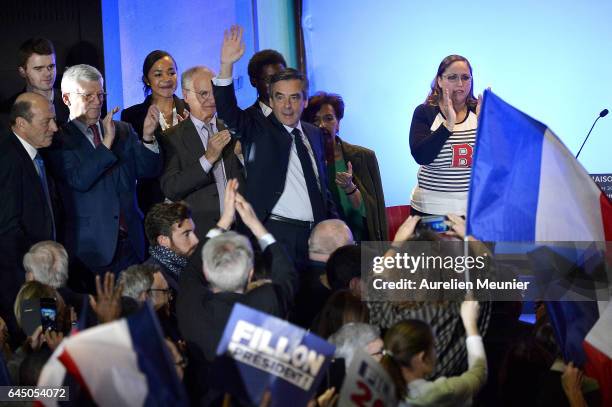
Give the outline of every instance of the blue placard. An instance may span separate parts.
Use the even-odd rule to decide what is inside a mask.
[[[224,385],[226,391],[241,400],[247,400],[254,404],[258,404],[265,390],[272,392],[272,406],[305,405],[314,395],[334,353],[335,347],[319,337],[276,317],[261,312],[240,304],[235,304],[217,349],[218,358],[215,370],[219,372],[221,382],[229,385]]]

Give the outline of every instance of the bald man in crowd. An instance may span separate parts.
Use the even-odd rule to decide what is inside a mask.
[[[22,265],[22,257],[34,243],[45,240],[56,240],[57,226],[54,186],[39,150],[49,146],[52,142],[54,134],[57,130],[54,107],[45,97],[35,93],[27,92],[17,97],[9,115],[10,131],[0,140],[0,149],[2,156],[0,164],[0,314],[12,329],[14,320],[12,309],[13,302],[25,276]]]
[[[241,161],[236,154],[236,141],[231,139],[230,134],[221,120],[216,117],[216,107],[212,92],[211,80],[215,73],[203,66],[196,66],[182,73],[181,82],[183,95],[190,108],[190,118],[167,130],[162,139],[162,145],[166,155],[165,166],[161,179],[161,187],[166,197],[173,201],[184,200],[190,206],[196,234],[201,241],[208,231],[218,223],[223,207],[223,196],[228,179],[236,178],[240,184],[244,184]]]
[[[326,264],[332,253],[341,247],[354,244],[354,239],[351,231],[344,221],[337,219],[328,219],[317,224],[312,231],[308,243],[308,249],[309,259],[308,266],[300,275],[300,283],[291,320],[295,323],[305,328],[310,328],[313,321],[327,300],[331,293],[327,283],[326,270]]]

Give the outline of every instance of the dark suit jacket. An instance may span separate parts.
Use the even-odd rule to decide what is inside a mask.
[[[53,239],[51,214],[44,193],[41,182],[32,160],[23,146],[12,131],[5,131],[0,141],[0,280],[0,314],[8,324],[11,335],[15,335],[17,330],[12,309],[13,303],[25,276],[22,264],[23,256],[33,244],[40,241]],[[51,176],[46,165],[54,215],[59,212],[53,202],[53,187]]]
[[[143,214],[146,214],[153,205],[160,202],[163,202],[165,197],[160,186],[160,182],[158,178],[147,178],[138,180],[137,191],[138,204]],[[142,137],[144,121],[152,100],[152,96],[146,96],[144,102],[130,107],[121,111],[121,121],[130,123],[142,141]],[[178,114],[183,116],[187,107],[184,101],[174,95],[174,103]],[[160,126],[158,126],[155,133],[158,140],[161,138],[162,131]]]
[[[237,105],[233,84],[228,86],[213,86],[218,114],[224,121],[228,127],[236,130],[240,136],[240,140],[243,145],[244,150],[249,152],[245,155],[247,180],[246,191],[247,198],[262,221],[266,220],[284,190],[292,141],[292,137],[278,120],[272,114],[266,118],[261,112],[243,111]],[[324,157],[323,136],[319,129],[307,123],[301,122],[302,128],[311,146],[317,163],[319,178],[319,188],[322,192],[324,203],[328,219],[337,217],[334,204],[328,189]],[[318,222],[324,219],[314,219]]]
[[[360,192],[365,205],[368,236],[368,240],[386,241],[388,237],[386,210],[383,189],[377,159],[375,154],[372,150],[340,140],[344,159],[351,162],[353,170],[354,181]]]
[[[280,244],[276,242],[268,246],[263,253],[271,271],[272,283],[262,285],[244,294],[228,292],[213,293],[208,287],[203,274],[201,263],[199,267],[187,267],[179,278],[179,293],[177,301],[177,314],[180,331],[187,344],[189,359],[190,379],[194,381],[193,386],[187,385],[192,391],[192,402],[201,401],[207,385],[211,382],[208,375],[211,361],[215,358],[216,348],[235,303],[240,303],[280,318],[285,318],[291,307],[297,286],[298,276],[292,262]]]
[[[200,239],[217,223],[220,217],[219,196],[212,168],[207,174],[203,169],[199,160],[205,152],[205,148],[191,119],[187,119],[166,131],[161,139],[165,154],[164,170],[160,179],[162,190],[165,196],[174,201],[183,200],[187,202],[191,209],[196,233]],[[236,140],[232,140],[224,149],[222,153],[227,179],[236,178],[242,187],[244,184],[244,178],[240,161],[233,152]],[[217,126],[221,131],[225,127],[219,119]]]
[[[160,173],[162,165],[160,155],[151,151],[141,143],[130,125],[123,122],[115,121],[116,136],[110,151],[101,143],[96,149],[74,123],[70,122],[62,128],[56,144],[49,154],[56,177],[60,179],[60,194],[67,214],[66,219],[66,247],[89,267],[104,267],[112,261],[117,244],[119,225],[119,216],[122,212],[127,224],[130,242],[140,258],[144,259],[144,237],[141,215],[137,208],[135,198],[136,179],[142,177],[155,177]]]

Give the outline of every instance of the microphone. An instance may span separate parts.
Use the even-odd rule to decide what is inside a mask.
[[[580,148],[576,156],[576,160],[577,159],[580,153],[592,131],[595,125],[599,119],[604,117],[609,113],[608,109],[603,109],[595,120],[587,135]]]

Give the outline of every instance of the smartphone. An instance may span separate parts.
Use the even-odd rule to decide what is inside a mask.
[[[41,323],[43,330],[43,332],[48,331],[55,331],[57,326],[56,321],[57,315],[57,311],[56,300],[52,298],[40,298],[40,309]]]
[[[43,331],[50,330],[56,330],[57,308],[55,299],[51,298],[35,298],[23,300],[21,304],[21,314],[20,323],[23,330],[27,336],[32,336],[38,327],[42,325]]]
[[[447,219],[448,220],[446,216],[440,216],[434,215],[436,216],[426,216],[422,217],[417,226],[417,229],[422,230],[429,230],[436,233],[443,233],[448,231],[449,227],[446,223]]]

